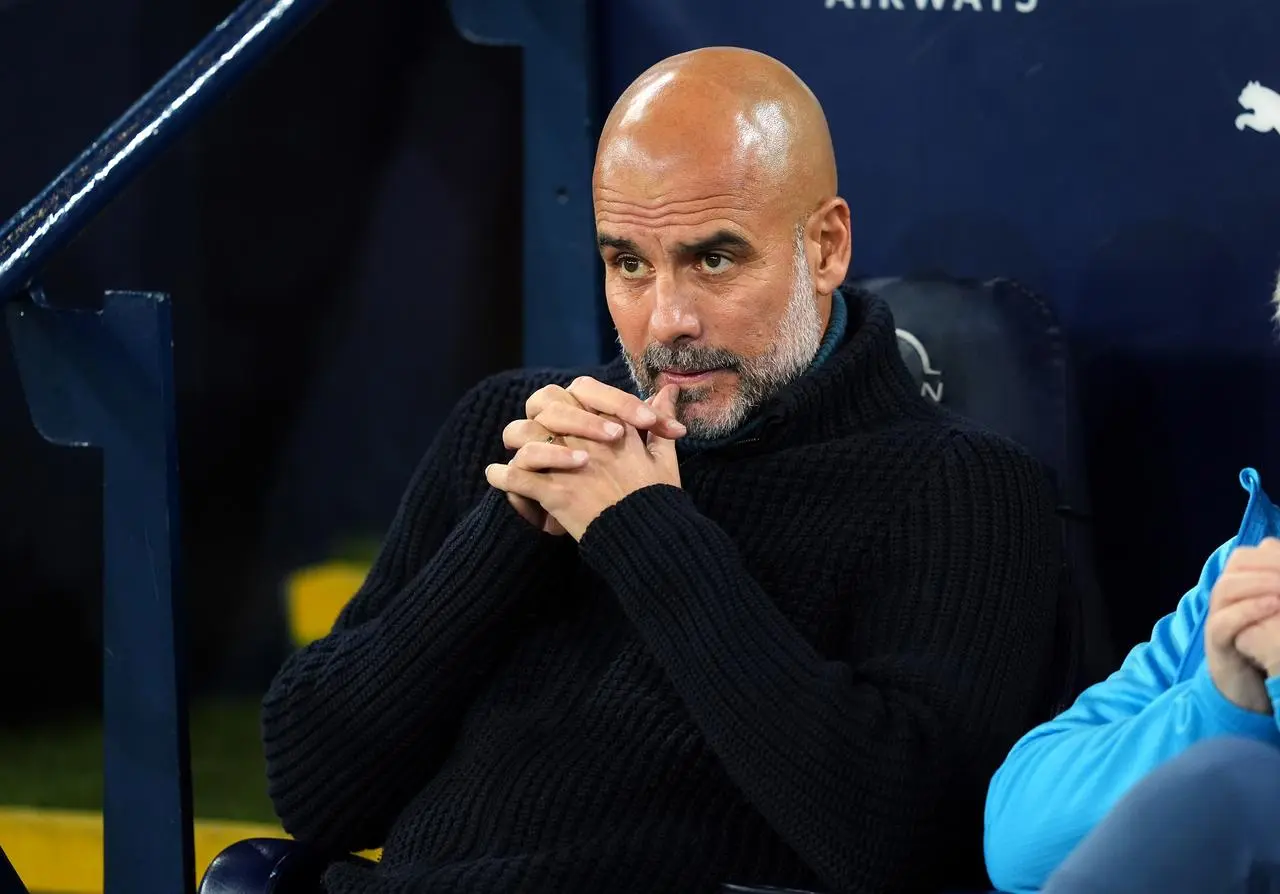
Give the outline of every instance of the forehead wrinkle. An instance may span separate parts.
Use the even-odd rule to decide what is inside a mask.
[[[751,214],[749,207],[726,205],[707,205],[699,207],[660,207],[660,209],[637,209],[626,202],[601,202],[595,208],[595,217],[601,220],[616,220],[653,227],[669,220],[689,220],[694,223],[703,220],[726,220]]]
[[[642,224],[655,225],[668,220],[718,218],[734,215],[744,216],[750,213],[750,209],[744,206],[719,204],[719,203],[694,206],[666,206],[648,209],[636,207],[624,202],[600,202],[596,210],[598,217],[625,220]]]
[[[633,221],[612,218],[600,222],[599,230],[611,237],[616,236],[638,243],[654,240],[664,245],[678,241],[682,244],[692,244],[721,230],[737,233],[741,232],[733,221],[715,218],[686,222],[666,222],[656,225],[648,221]],[[667,226],[695,231],[692,235],[675,235],[662,232]],[[619,231],[614,228],[630,228]]]
[[[597,190],[600,203],[621,203],[641,209],[658,209],[683,205],[710,204],[725,202],[741,201],[742,196],[731,193],[724,193],[685,199],[668,198],[659,196],[649,199],[628,197],[622,190],[601,186]]]

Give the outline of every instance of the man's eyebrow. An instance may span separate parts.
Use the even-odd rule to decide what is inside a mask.
[[[732,250],[742,253],[752,251],[752,246],[746,238],[730,230],[721,230],[709,236],[689,243],[679,243],[676,247],[677,251],[686,255],[702,255],[718,251],[727,251]],[[597,243],[600,248],[609,248],[622,252],[639,255],[641,251],[633,240],[612,236],[601,232],[597,237]]]
[[[718,251],[735,250],[739,252],[746,252],[752,249],[750,242],[742,236],[729,230],[720,230],[710,236],[691,243],[681,243],[677,247],[681,253],[689,255],[702,255]]]
[[[632,240],[628,239],[611,236],[602,233],[597,236],[597,243],[599,248],[611,248],[623,252],[634,254],[640,254],[639,248]]]

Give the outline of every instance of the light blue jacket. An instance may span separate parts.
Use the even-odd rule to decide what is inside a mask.
[[[1259,715],[1237,707],[1219,693],[1207,672],[1202,633],[1212,590],[1233,547],[1257,544],[1266,537],[1280,537],[1280,511],[1265,494],[1254,469],[1245,469],[1239,479],[1250,495],[1239,534],[1210,555],[1197,585],[1182,597],[1176,611],[1157,622],[1149,642],[1135,646],[1117,672],[1085,691],[1067,711],[1028,733],[1018,742],[990,784],[985,815],[985,853],[990,878],[1000,890],[1020,894],[1037,891],[1068,854],[1134,783],[1199,740],[1222,735],[1239,736],[1280,746],[1280,677],[1266,683],[1277,715]]]

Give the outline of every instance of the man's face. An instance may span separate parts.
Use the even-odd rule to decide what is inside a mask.
[[[679,416],[694,437],[719,438],[737,429],[754,409],[805,370],[816,352],[825,331],[795,213],[777,192],[745,177],[726,176],[696,159],[656,164],[630,164],[601,164],[595,186],[596,227],[605,269],[606,296],[621,345],[639,389],[649,395],[669,384],[680,385]]]

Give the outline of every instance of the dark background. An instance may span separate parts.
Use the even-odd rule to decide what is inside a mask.
[[[330,7],[125,194],[47,270],[45,286],[60,303],[89,302],[105,288],[167,291],[174,296],[184,553],[183,582],[190,607],[192,682],[196,692],[252,691],[269,678],[283,642],[278,599],[280,574],[339,549],[343,540],[378,535],[390,517],[411,466],[454,401],[479,376],[520,362],[520,111],[518,50],[476,47],[460,38],[440,2],[331,3]],[[7,340],[0,339],[0,657],[0,679],[16,680],[37,671],[40,686],[5,686],[0,724],[97,699],[101,584],[100,462],[95,453],[50,447],[30,427]],[[17,210],[235,6],[227,0],[41,0],[0,5],[0,217]]]

